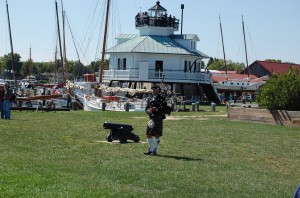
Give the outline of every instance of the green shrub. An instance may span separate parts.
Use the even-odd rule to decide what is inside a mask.
[[[283,73],[278,75],[276,74],[272,75],[261,89],[261,94],[257,97],[257,101],[260,106],[272,110],[283,110],[300,111],[300,79],[299,70],[295,67],[291,67],[288,73]]]

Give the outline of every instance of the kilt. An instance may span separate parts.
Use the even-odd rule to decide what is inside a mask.
[[[157,136],[155,135],[162,136],[163,126],[163,118],[161,117],[157,117],[159,118],[150,118],[149,122],[148,122],[146,131],[146,135],[150,133],[152,137],[153,136]]]

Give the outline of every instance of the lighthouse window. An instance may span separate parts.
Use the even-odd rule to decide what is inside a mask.
[[[184,66],[184,72],[187,72],[188,68],[188,65],[186,64],[188,64],[186,60],[185,59]]]

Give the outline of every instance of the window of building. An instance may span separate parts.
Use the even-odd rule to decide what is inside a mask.
[[[126,70],[126,58],[118,58],[118,62],[117,69],[120,70]]]
[[[188,63],[185,59],[184,66],[184,72],[187,72],[188,70]]]
[[[197,72],[200,72],[201,70],[201,63],[199,62],[197,62]]]

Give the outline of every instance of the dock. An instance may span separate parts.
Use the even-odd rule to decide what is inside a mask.
[[[22,110],[29,111],[70,111],[70,109],[68,108],[61,108],[63,107],[55,108],[44,108],[38,107],[40,108],[32,107],[11,107],[11,110],[15,110],[24,111]]]

